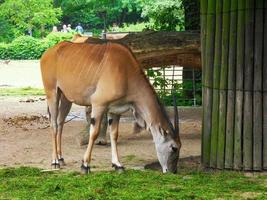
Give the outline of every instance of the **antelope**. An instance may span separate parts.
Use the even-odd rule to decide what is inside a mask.
[[[100,43],[109,41],[110,42],[117,42],[116,40],[120,39],[126,36],[127,34],[128,33],[125,33],[121,34],[107,34],[107,39],[102,39],[86,36],[81,35],[79,34],[75,34],[72,39],[71,42],[76,43]],[[95,142],[99,145],[106,145],[107,143],[106,139],[107,129],[107,122],[108,124],[107,116],[109,115],[104,115],[104,119],[102,119],[101,125],[100,132]],[[92,111],[90,106],[86,106],[85,108],[86,118],[89,128],[88,130],[90,131],[90,127],[91,111]],[[137,133],[141,132],[142,129],[134,120],[133,125],[133,133]],[[82,143],[85,141],[80,141],[80,145],[86,144],[88,143]]]
[[[91,105],[92,109],[89,141],[81,166],[81,172],[85,174],[90,173],[90,168],[91,156],[94,142],[99,134],[100,124],[104,113],[109,111],[110,142],[111,140],[112,166],[118,171],[123,171],[124,167],[119,160],[117,147],[119,116],[126,111],[131,110],[138,124],[142,127],[146,127],[151,133],[154,141],[158,159],[161,165],[163,173],[177,171],[177,166],[181,144],[179,135],[178,124],[177,110],[176,106],[174,126],[172,124],[163,107],[160,103],[155,92],[133,54],[126,46],[111,42],[91,43],[83,43],[61,42],[45,52],[40,60],[42,77],[44,87],[47,99],[48,110],[52,131],[52,168],[58,168],[65,163],[63,158],[61,146],[62,131],[65,119],[70,110],[72,103],[83,106],[87,106]]]

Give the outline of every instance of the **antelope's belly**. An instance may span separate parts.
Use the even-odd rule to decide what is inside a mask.
[[[95,86],[86,86],[80,85],[80,86],[69,84],[63,83],[65,84],[59,84],[59,87],[62,91],[67,99],[72,102],[78,105],[85,106],[87,106],[91,104],[91,97],[94,92],[95,92],[96,88]]]

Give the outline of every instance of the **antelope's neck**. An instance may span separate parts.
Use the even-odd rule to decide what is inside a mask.
[[[132,99],[137,112],[143,119],[145,121],[148,128],[152,126],[152,125],[159,124],[162,122],[163,118],[163,113],[161,112],[161,108],[154,91],[150,85],[148,81],[145,77],[139,77],[138,81],[135,81],[132,93]]]

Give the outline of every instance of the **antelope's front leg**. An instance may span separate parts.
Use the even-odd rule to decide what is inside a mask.
[[[119,161],[118,154],[117,146],[118,132],[120,116],[121,115],[109,114],[109,120],[108,120],[110,128],[110,139],[111,143],[112,159],[112,167],[114,167],[116,171],[120,172],[124,171],[124,168]]]
[[[101,106],[93,106],[92,104],[92,111],[91,120],[90,131],[89,140],[86,152],[85,151],[83,162],[81,166],[81,169],[82,173],[86,174],[90,172],[90,166],[89,166],[91,159],[91,155],[93,147],[95,141],[98,136],[100,128],[101,121],[106,108],[107,107]]]

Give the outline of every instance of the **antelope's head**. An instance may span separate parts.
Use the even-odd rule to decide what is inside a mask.
[[[142,118],[137,115],[137,112],[134,112],[135,117],[137,122],[141,127],[149,129],[153,136],[153,141],[154,139],[158,159],[161,165],[163,172],[164,173],[169,172],[176,173],[177,169],[177,164],[178,162],[181,145],[179,134],[179,124],[178,113],[175,98],[174,99],[174,126],[171,122],[163,107],[161,107],[161,113],[155,114],[158,116],[154,116],[151,118],[157,118],[156,123],[148,124],[147,128],[146,125],[145,121],[141,119]]]
[[[174,126],[171,124],[169,119],[163,120],[164,121],[160,124],[156,126],[152,126],[151,129],[152,134],[154,135],[154,139],[157,153],[158,159],[161,165],[164,174],[165,173],[169,172],[176,173],[177,169],[177,164],[178,162],[181,145],[180,139],[179,136],[179,123],[177,107],[175,102],[174,107]],[[165,119],[169,116],[165,115]]]

